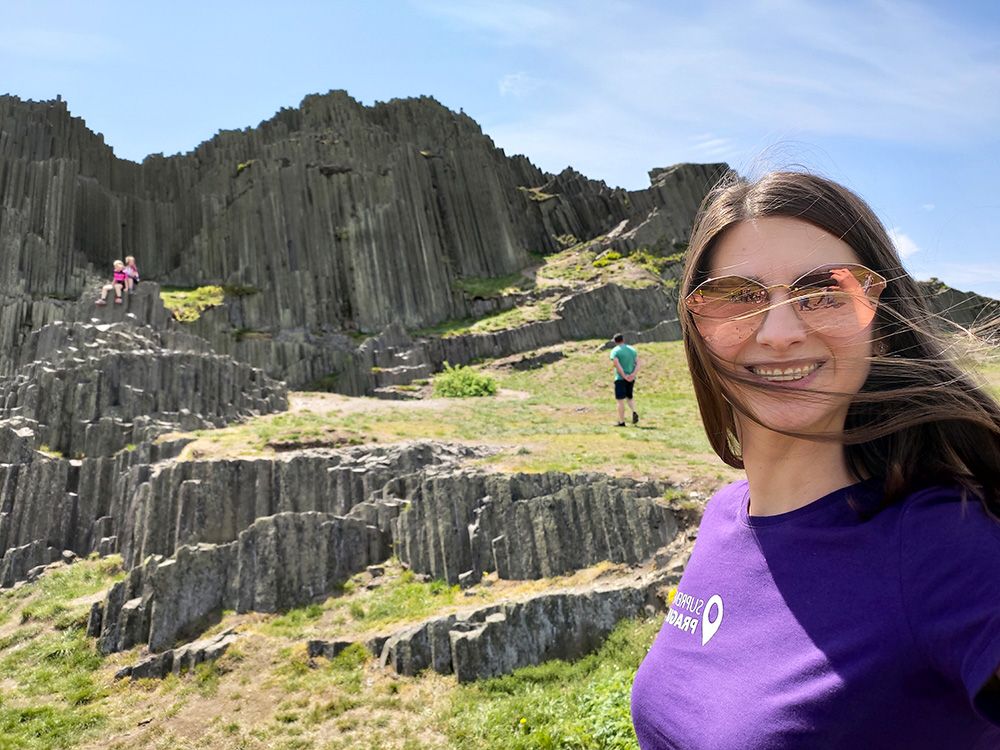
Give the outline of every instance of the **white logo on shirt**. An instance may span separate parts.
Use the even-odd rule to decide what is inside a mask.
[[[721,596],[716,594],[709,599],[702,616],[702,645],[706,645],[716,633],[720,626],[723,618],[723,602]],[[713,605],[717,607],[717,616],[713,621],[710,616],[713,609]]]
[[[716,594],[712,596],[706,601],[678,591],[667,613],[666,623],[692,635],[696,634],[700,616],[702,646],[706,645],[714,636],[722,623],[724,611],[723,601],[720,595]]]

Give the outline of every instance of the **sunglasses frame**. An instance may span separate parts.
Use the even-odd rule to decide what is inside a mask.
[[[842,268],[851,270],[853,276],[857,277],[853,271],[860,268],[867,275],[861,288],[865,297],[877,306],[878,300],[889,282],[883,275],[861,264],[853,263],[843,264],[822,264],[802,274],[789,284],[765,285],[759,280],[735,274],[731,274],[705,279],[684,297],[684,307],[694,318],[721,322],[745,320],[761,315],[781,304],[787,304],[811,297],[825,296],[829,292],[817,289],[807,294],[796,294],[810,288],[806,286],[799,286],[798,282],[820,271],[830,271]],[[726,317],[715,317],[698,313],[693,309],[692,300],[706,284],[729,278],[743,281],[767,294],[767,301],[757,309],[741,315]],[[789,294],[788,299],[776,304],[772,302],[772,292],[777,289],[787,289]],[[881,287],[873,297],[869,293],[869,289]],[[803,321],[808,323],[808,317]],[[746,335],[752,335],[752,331]]]

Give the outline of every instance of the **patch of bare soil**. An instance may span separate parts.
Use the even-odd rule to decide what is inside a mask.
[[[447,410],[455,405],[456,400],[447,398],[434,398],[403,400],[380,399],[371,397],[358,397],[332,393],[310,392],[291,392],[289,396],[289,412],[296,413],[306,411],[317,413],[334,413],[340,415],[395,410]],[[493,399],[504,401],[518,401],[530,398],[530,394],[524,391],[500,389]]]
[[[357,435],[330,430],[320,437],[315,437],[299,439],[273,439],[266,442],[264,446],[276,452],[284,452],[311,449],[335,449],[353,445],[359,445],[364,442]]]

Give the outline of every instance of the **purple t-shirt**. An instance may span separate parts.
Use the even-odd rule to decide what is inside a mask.
[[[874,481],[843,488],[796,510],[775,516],[749,517],[746,481],[726,486],[707,504],[697,541],[661,630],[636,675],[632,695],[632,718],[642,750],[756,750],[850,748],[880,749],[1000,748],[1000,710],[973,704],[974,697],[1000,664],[1000,524],[990,519],[975,497],[963,503],[957,489],[934,488],[922,491],[864,521],[853,508],[876,507],[881,495]]]

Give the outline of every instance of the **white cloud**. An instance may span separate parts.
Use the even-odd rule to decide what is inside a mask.
[[[519,97],[527,95],[534,92],[542,86],[542,81],[523,72],[517,72],[503,76],[498,83],[498,86],[501,96],[515,96]]]
[[[690,138],[693,150],[702,156],[715,159],[722,158],[727,158],[735,156],[738,152],[737,146],[731,138],[717,136],[711,133],[704,133]]]
[[[922,204],[921,208],[925,211],[929,212],[934,210],[937,206],[933,203],[924,203],[926,204]]]
[[[888,233],[901,258],[907,258],[919,252],[920,248],[912,239],[898,228],[891,228]]]
[[[973,143],[1000,130],[1000,99],[982,93],[1000,90],[1000,50],[986,27],[960,24],[943,11],[901,0],[869,0],[848,4],[801,0],[752,0],[737,4],[706,3],[692,6],[612,0],[574,4],[571,12],[558,3],[413,0],[420,9],[474,33],[489,33],[488,44],[522,48],[517,52],[544,61],[558,51],[558,64],[547,70],[545,87],[554,94],[536,106],[482,125],[508,150],[529,153],[534,161],[550,162],[563,152],[560,132],[538,133],[540,129],[598,114],[609,126],[602,129],[575,126],[573,139],[584,147],[574,157],[584,172],[634,186],[649,164],[662,163],[660,154],[677,152],[680,158],[723,159],[742,169],[767,158],[774,142],[815,142],[817,138],[841,137],[949,147],[958,142]],[[608,145],[608,133],[642,147],[608,173],[591,171]],[[526,81],[506,77],[500,81],[500,94],[511,98]],[[542,153],[528,144],[552,143],[559,153]],[[529,136],[525,141],[504,140],[503,133]]]

